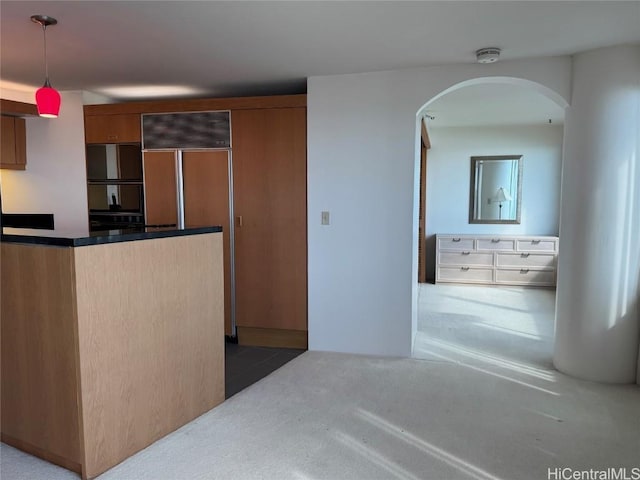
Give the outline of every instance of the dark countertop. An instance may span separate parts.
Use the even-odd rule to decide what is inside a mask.
[[[222,232],[222,226],[204,226],[202,227],[189,227],[181,229],[175,227],[163,228],[145,228],[110,230],[89,232],[88,230],[82,231],[38,230],[32,229],[3,227],[1,239],[2,243],[14,243],[69,247],[75,247],[113,243],[160,238]]]

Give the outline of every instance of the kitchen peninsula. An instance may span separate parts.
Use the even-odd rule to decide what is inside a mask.
[[[149,229],[69,234],[51,231],[4,228],[2,235],[1,414],[3,442],[80,473],[84,479],[96,476],[224,401],[224,316],[222,235],[220,226],[182,229]]]

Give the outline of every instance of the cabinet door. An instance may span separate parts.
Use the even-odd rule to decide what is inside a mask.
[[[26,165],[26,137],[25,120],[19,117],[7,116],[1,116],[1,134],[0,138],[1,148],[0,167],[11,169],[24,170]]]
[[[111,115],[85,115],[85,140],[87,144],[102,143],[140,143],[141,139],[141,119],[139,114],[115,114]]]
[[[225,306],[225,335],[232,335],[231,314],[231,270],[230,237],[229,184],[229,156],[227,151],[185,151],[182,157],[184,193],[184,210],[185,226],[190,227],[218,225],[223,227],[223,238]]]
[[[143,159],[145,202],[145,217],[147,225],[177,225],[178,221],[176,162],[176,151],[159,151],[157,152],[144,152]]]
[[[301,108],[241,110],[232,112],[232,142],[234,183],[236,305],[236,322],[239,327],[252,327],[297,330],[307,330],[306,170],[306,108]]]

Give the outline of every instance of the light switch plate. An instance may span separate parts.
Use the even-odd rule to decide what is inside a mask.
[[[329,211],[322,211],[321,214],[321,225],[329,225],[330,223],[330,215]]]

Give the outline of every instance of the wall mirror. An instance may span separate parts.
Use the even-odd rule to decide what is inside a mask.
[[[469,223],[478,224],[520,224],[521,199],[522,187],[522,155],[507,155],[505,156],[476,156],[471,158],[470,206],[469,217]]]

